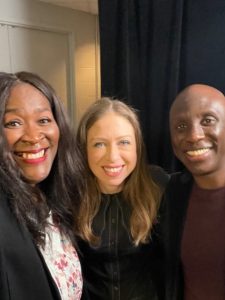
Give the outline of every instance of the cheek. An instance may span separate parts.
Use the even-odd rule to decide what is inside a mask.
[[[183,138],[176,133],[176,134],[174,133],[171,137],[171,143],[173,147],[174,148],[179,148]]]
[[[95,152],[97,151],[89,151],[91,150],[87,151],[87,159],[88,165],[92,173],[96,176],[98,176],[98,172],[99,168],[98,165],[99,165],[98,163],[100,159],[99,156],[100,155]]]
[[[137,163],[137,151],[135,147],[134,149],[133,149],[129,152],[121,155],[122,158],[128,163],[129,163],[130,168],[132,171],[135,167]]]
[[[12,149],[15,143],[19,140],[21,135],[19,131],[19,130],[10,131],[6,129],[4,132],[6,142],[9,146],[10,149]]]
[[[137,153],[135,149],[131,157],[131,159],[134,165],[136,166],[137,160]]]
[[[59,146],[58,145],[60,138],[60,134],[58,126],[54,126],[54,127],[47,131],[46,134],[55,146]]]
[[[104,155],[102,150],[98,149],[89,149],[87,152],[88,164],[90,165],[94,165],[98,163]]]
[[[223,126],[219,127],[218,127],[214,129],[214,131],[208,133],[218,138],[223,139],[224,139],[225,131],[225,127],[221,127]]]

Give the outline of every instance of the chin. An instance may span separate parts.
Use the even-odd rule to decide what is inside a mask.
[[[49,175],[46,175],[42,176],[33,178],[35,177],[26,177],[26,181],[30,184],[32,185],[36,185],[40,183],[45,180],[48,176]]]
[[[193,176],[205,176],[210,174],[214,172],[210,169],[208,168],[188,168],[189,172],[192,173]]]

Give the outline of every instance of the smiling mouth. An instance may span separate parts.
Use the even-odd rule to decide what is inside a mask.
[[[113,173],[117,173],[121,171],[123,167],[121,166],[119,167],[110,167],[112,168],[108,167],[104,167],[104,169],[106,172]]]
[[[16,155],[24,159],[33,160],[31,159],[36,159],[44,157],[45,153],[47,150],[48,149],[44,149],[40,150],[41,151],[35,153],[21,152],[15,152],[15,156]]]
[[[186,153],[190,156],[194,157],[195,156],[199,156],[209,152],[210,150],[210,149],[208,146],[207,148],[203,148],[199,149],[186,151]]]

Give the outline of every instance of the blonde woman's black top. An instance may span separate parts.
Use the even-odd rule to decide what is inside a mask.
[[[92,247],[85,241],[80,240],[78,243],[81,253],[80,257],[84,281],[84,293],[82,299],[99,300],[154,300],[158,299],[156,288],[154,282],[155,276],[154,271],[157,261],[154,243],[154,238],[148,243],[135,246],[130,233],[129,226],[130,214],[131,210],[128,203],[122,197],[122,193],[109,195],[103,194],[100,208],[93,221],[93,230],[95,234],[101,238],[101,243],[99,247]]]

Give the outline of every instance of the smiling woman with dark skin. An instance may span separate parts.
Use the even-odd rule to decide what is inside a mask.
[[[166,300],[225,300],[225,294],[225,190],[225,97],[220,91],[213,87],[201,84],[193,84],[180,92],[173,103],[170,112],[170,128],[172,145],[176,156],[182,162],[186,169],[173,175],[167,187],[164,197],[161,219],[166,257]]]
[[[74,154],[74,146],[73,135],[61,102],[49,84],[38,76],[27,72],[21,72],[14,74],[0,72],[0,79],[0,179],[0,300],[48,300],[59,299],[64,300],[75,299],[80,300],[82,288],[82,281],[80,263],[75,248],[76,244],[73,231],[76,226],[76,186],[75,177],[80,163]]]

